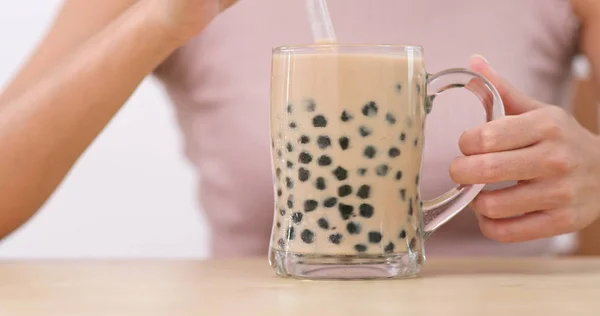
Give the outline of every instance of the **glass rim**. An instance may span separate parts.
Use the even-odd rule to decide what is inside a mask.
[[[355,49],[359,50],[361,49],[386,51],[409,52],[416,52],[422,54],[424,50],[422,46],[409,44],[393,44],[371,43],[309,43],[311,44],[306,44],[284,45],[275,47],[271,50],[273,54],[288,53],[296,53],[310,51],[315,51],[328,48],[349,49]]]

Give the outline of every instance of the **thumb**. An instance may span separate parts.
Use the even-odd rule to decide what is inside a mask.
[[[538,101],[529,97],[514,87],[505,79],[499,76],[483,56],[477,55],[472,55],[469,61],[469,68],[474,71],[481,74],[495,86],[501,96],[505,109],[507,115],[517,115],[543,107],[544,105]]]

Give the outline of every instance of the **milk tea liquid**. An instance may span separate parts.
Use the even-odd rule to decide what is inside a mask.
[[[420,235],[421,204],[418,189],[423,144],[425,71],[422,59],[388,54],[354,54],[330,52],[290,54],[283,53],[275,54],[273,58],[271,112],[272,157],[276,196],[274,222],[271,247],[276,250],[301,254],[334,255],[387,255],[421,250],[422,240]]]

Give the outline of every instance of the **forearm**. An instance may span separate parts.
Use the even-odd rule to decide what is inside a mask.
[[[25,93],[0,105],[0,238],[9,233],[29,218],[46,200],[55,189],[81,154],[110,120],[145,77],[180,44],[155,20],[150,8],[142,1],[133,7],[82,46],[61,64],[36,83],[28,88]]]
[[[590,63],[589,65],[591,73],[589,80],[582,80],[576,92],[573,106],[574,114],[581,124],[592,132],[598,133],[598,91],[600,91],[600,41],[598,35],[600,32],[600,3],[595,0],[571,0],[574,8],[574,12],[581,22],[579,41],[579,45],[582,51],[586,56]],[[587,255],[596,255],[600,253],[600,248],[598,244],[598,238],[600,238],[600,220],[579,232],[579,243],[577,253]]]

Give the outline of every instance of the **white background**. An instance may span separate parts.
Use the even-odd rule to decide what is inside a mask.
[[[203,257],[207,255],[207,230],[195,199],[195,177],[191,168],[183,156],[180,136],[171,106],[162,89],[153,79],[148,79],[140,88],[78,163],[60,188],[38,215],[22,229],[0,244],[0,258],[137,257]],[[0,84],[4,85],[11,77],[40,38],[46,28],[52,21],[61,0],[0,0]]]

